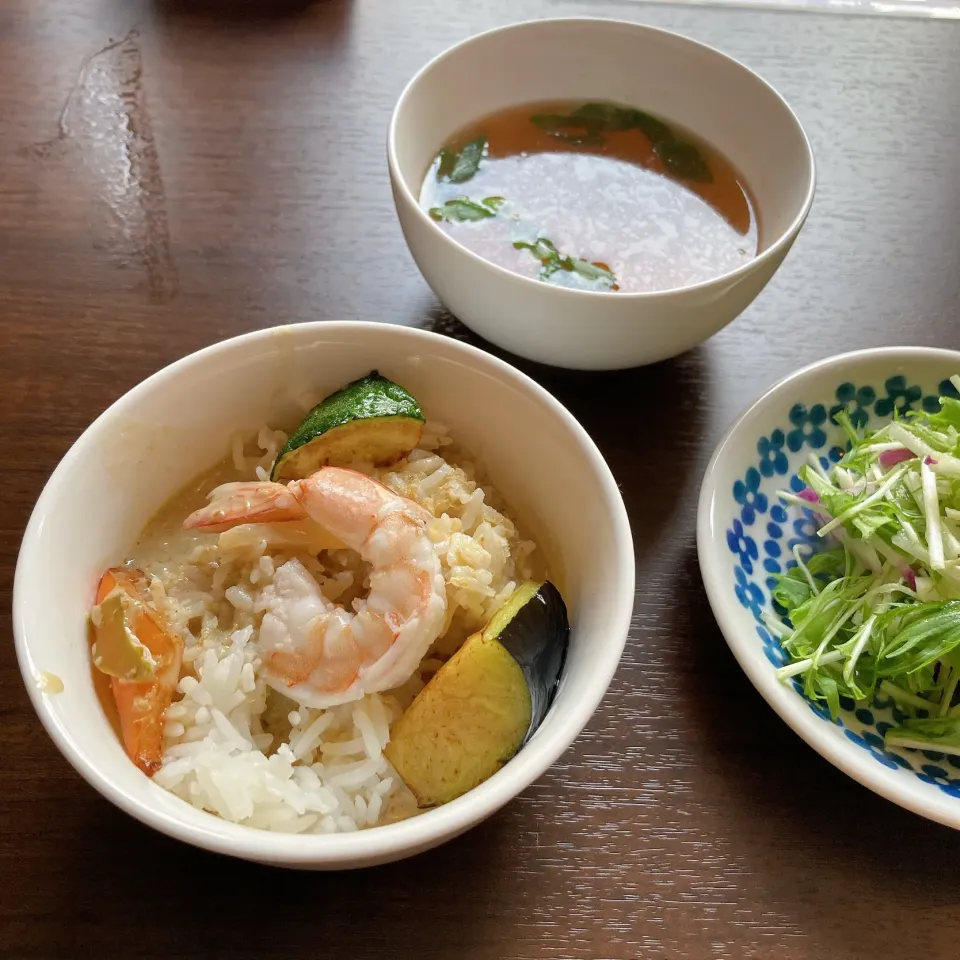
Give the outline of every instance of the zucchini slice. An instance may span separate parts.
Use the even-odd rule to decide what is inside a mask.
[[[271,480],[282,482],[306,477],[327,465],[345,466],[356,461],[370,462],[377,466],[387,466],[407,456],[420,440],[424,419],[419,403],[403,388],[373,371],[369,375],[354,381],[327,397],[309,412],[279,453],[271,473]]]
[[[501,768],[539,726],[552,700],[565,657],[570,632],[566,611],[561,595],[551,583],[526,582],[501,607],[484,630],[469,637],[453,657],[441,667],[394,726],[384,753],[423,808],[447,803],[483,782]]]

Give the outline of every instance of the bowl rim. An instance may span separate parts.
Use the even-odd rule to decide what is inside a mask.
[[[418,84],[439,64],[458,55],[464,48],[499,34],[518,30],[531,29],[562,23],[591,27],[599,24],[649,34],[670,37],[724,60],[743,71],[771,93],[793,123],[802,143],[809,172],[805,195],[797,213],[788,226],[763,250],[747,262],[718,276],[692,284],[655,291],[619,291],[617,297],[637,300],[678,296],[719,286],[730,286],[777,258],[798,234],[809,214],[816,193],[817,173],[815,159],[808,135],[796,114],[779,91],[746,64],[713,46],[667,29],[615,18],[574,16],[526,20],[497,27],[475,34],[454,44],[435,56],[420,68],[405,85],[392,111],[387,134],[387,154],[390,177],[407,205],[415,210],[415,216],[453,248],[473,262],[491,269],[498,275],[538,289],[549,291],[547,295],[607,298],[607,292],[557,286],[515,273],[475,253],[442,229],[421,207],[400,168],[396,153],[396,143],[400,112]]]
[[[748,655],[755,648],[738,627],[732,599],[723,583],[718,556],[717,526],[714,522],[718,494],[717,478],[720,463],[729,456],[741,430],[757,413],[770,404],[789,399],[786,392],[813,377],[831,370],[839,371],[853,363],[879,361],[941,360],[952,363],[960,371],[960,351],[946,348],[915,346],[886,346],[850,351],[822,358],[786,375],[767,388],[737,416],[718,444],[705,471],[698,502],[697,541],[698,562],[710,606],[720,630],[739,665],[755,688],[786,724],[817,752],[841,771],[879,795],[914,813],[960,830],[960,802],[938,791],[920,789],[915,777],[905,778],[901,769],[892,770],[876,762],[867,752],[845,738],[834,736],[835,726],[814,714],[806,700],[793,689],[777,681],[772,666]]]
[[[46,482],[28,521],[18,554],[13,591],[13,633],[22,677],[39,720],[64,757],[91,786],[123,811],[166,835],[214,852],[269,863],[309,867],[357,867],[411,855],[459,834],[497,811],[540,777],[578,737],[605,695],[623,654],[632,615],[635,585],[634,551],[628,515],[616,482],[602,454],[574,416],[544,388],[513,366],[471,345],[432,332],[401,325],[367,321],[316,321],[262,329],[213,343],[168,364],[127,391],[95,419],[74,442]],[[207,812],[201,826],[154,808],[114,783],[78,745],[58,720],[37,683],[38,668],[31,656],[28,635],[28,580],[34,567],[38,531],[62,484],[88,453],[99,434],[129,405],[168,381],[174,381],[220,354],[268,347],[272,337],[290,334],[305,342],[335,340],[340,336],[369,337],[392,336],[424,349],[440,345],[447,355],[481,369],[500,382],[520,388],[566,428],[597,480],[613,522],[616,578],[616,627],[598,647],[584,697],[572,703],[564,716],[542,726],[545,736],[524,746],[524,762],[506,766],[493,777],[456,800],[409,819],[356,832],[333,834],[282,834],[234,824]]]

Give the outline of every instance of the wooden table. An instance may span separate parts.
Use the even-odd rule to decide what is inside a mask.
[[[769,383],[802,363],[840,350],[895,342],[960,347],[960,24],[568,0],[335,0],[307,3],[234,0],[7,0],[0,9],[0,416],[3,492],[0,502],[0,714],[3,736],[0,812],[0,954],[10,958],[138,957],[699,958],[954,958],[960,955],[959,837],[868,793],[817,756],[766,707],[738,669],[711,617],[695,561],[696,490],[711,450],[737,411]],[[78,778],[43,733],[21,685],[9,626],[10,592],[20,536],[44,480],[77,436],[102,409],[147,375],[188,352],[228,336],[278,323],[362,317],[420,326],[479,342],[438,306],[406,251],[392,208],[384,157],[385,124],[403,84],[428,57],[473,32],[521,18],[584,13],[633,19],[673,28],[725,49],[765,75],[795,107],[813,140],[821,181],[809,224],[770,287],[743,317],[699,350],[650,369],[606,375],[572,373],[519,363],[572,409],[600,445],[625,493],[638,550],[636,614],[622,665],[603,705],[574,747],[537,783],[496,817],[457,841],[406,864],[339,875],[285,873],[208,855],[154,834],[117,811]]]

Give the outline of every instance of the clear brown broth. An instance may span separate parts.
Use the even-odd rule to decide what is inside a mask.
[[[582,104],[567,101],[521,105],[470,123],[444,146],[455,154],[481,136],[488,142],[478,170],[468,181],[456,183],[437,176],[441,161],[439,154],[427,172],[419,203],[430,212],[462,196],[478,202],[490,197],[506,198],[496,215],[473,222],[440,222],[441,228],[483,258],[522,275],[572,287],[645,292],[679,288],[721,276],[757,256],[759,237],[755,206],[743,178],[722,154],[698,137],[669,123],[672,136],[693,146],[709,171],[709,182],[677,176],[658,153],[653,139],[639,129],[606,129],[588,142],[575,143],[535,124],[533,115],[570,115]],[[558,269],[546,278],[540,249],[515,248],[515,242],[534,244],[540,237],[548,238],[562,255],[600,266],[612,272],[614,281],[597,281],[574,270]]]

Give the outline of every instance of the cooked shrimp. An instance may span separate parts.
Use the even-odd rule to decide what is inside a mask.
[[[162,617],[148,605],[148,578],[142,570],[123,568],[111,568],[101,577],[95,603],[101,606],[116,590],[125,594],[124,618],[128,629],[134,640],[146,648],[150,677],[145,680],[133,680],[111,675],[111,685],[119,716],[123,740],[126,751],[135,764],[151,777],[161,766],[162,742],[165,711],[170,704],[178,683],[183,653],[183,638],[164,623]]]
[[[445,621],[446,593],[439,560],[425,529],[428,512],[364,474],[338,467],[324,467],[306,479],[283,484],[256,482],[226,485],[211,492],[209,505],[188,517],[183,527],[205,529],[250,523],[281,510],[285,519],[309,518],[372,565],[369,594],[349,611],[325,599],[316,581],[296,559],[279,566],[273,581],[260,595],[266,610],[260,629],[260,643],[264,653],[263,674],[268,684],[304,706],[322,708],[344,703],[401,685],[413,674],[427,650],[439,635]]]
[[[208,505],[192,514],[184,523],[184,529],[198,528],[205,532],[221,532],[241,524],[267,523],[302,520],[308,515],[294,494],[284,484],[258,481],[246,482],[240,481],[221,484],[210,493]]]
[[[301,550],[314,554],[326,549],[341,549],[346,546],[331,534],[308,519],[280,522],[273,522],[242,524],[221,532],[218,539],[219,547],[224,550],[231,550],[258,545],[263,542],[268,549]]]

